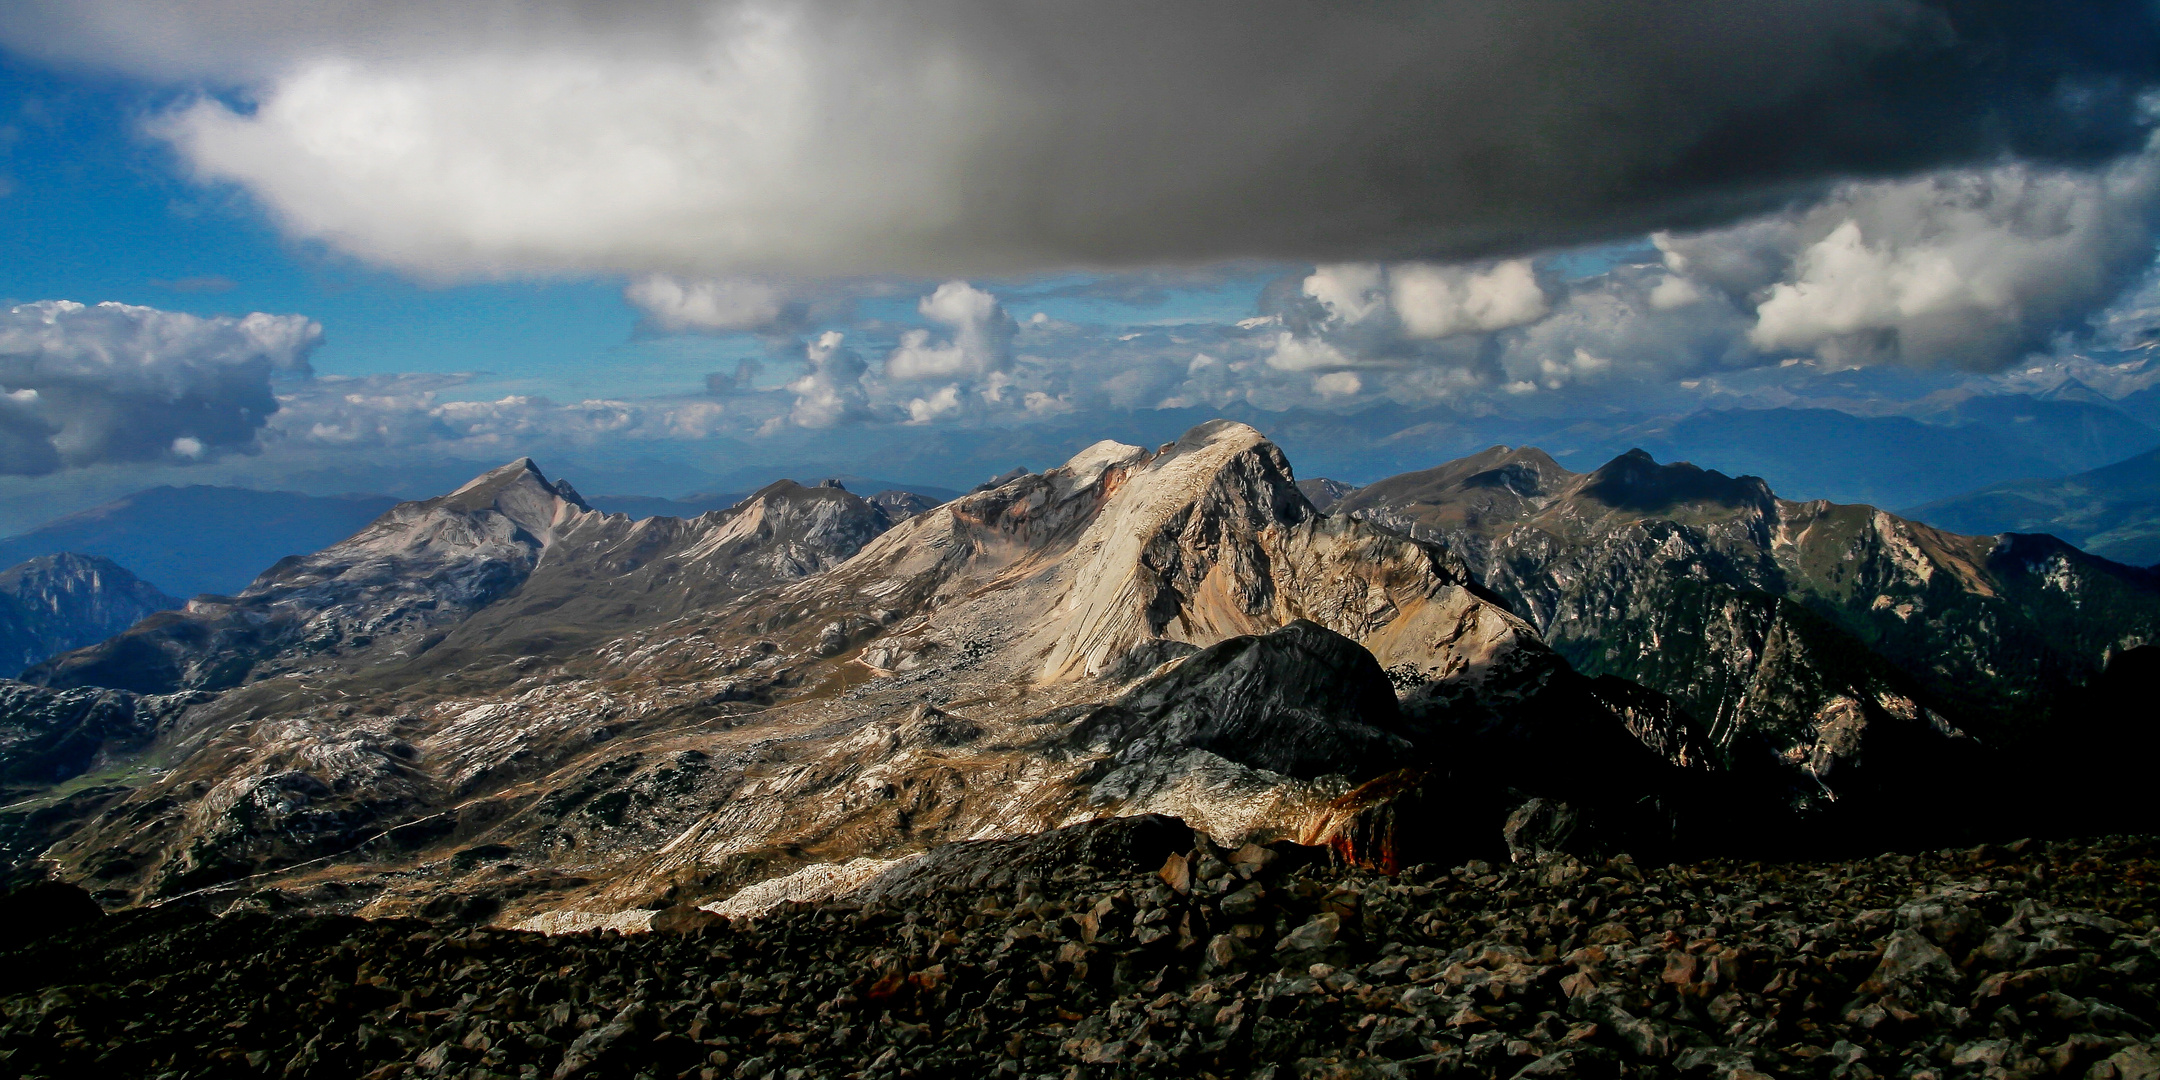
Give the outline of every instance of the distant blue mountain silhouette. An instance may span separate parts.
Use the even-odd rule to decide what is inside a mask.
[[[155,487],[53,521],[18,536],[0,540],[0,566],[10,566],[39,556],[71,552],[108,558],[167,593],[183,598],[202,593],[232,594],[244,588],[261,572],[288,555],[311,553],[350,536],[400,500],[384,495],[312,496],[298,493],[197,485]]]

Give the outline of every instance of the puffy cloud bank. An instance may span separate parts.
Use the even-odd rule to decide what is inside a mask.
[[[752,274],[969,274],[1263,258],[1323,262],[1503,256],[1593,238],[1728,221],[1837,180],[2003,158],[2097,160],[2135,143],[2136,96],[2160,67],[2153,13],[2141,0],[1743,0],[1717,5],[1529,0],[1339,6],[1296,0],[1017,2],[1010,0],[482,0],[449,6],[405,0],[18,0],[0,32],[12,49],[164,78],[246,87],[250,108],[203,96],[156,125],[202,175],[245,185],[293,231],[389,265],[434,275],[599,271],[701,277]],[[655,278],[651,308],[674,326],[747,328],[776,315],[752,290],[669,295]],[[1486,315],[1447,281],[1410,282],[1404,327],[1434,337]]]
[[[766,332],[799,325],[804,312],[803,304],[790,302],[776,285],[742,278],[687,280],[655,273],[635,281],[625,291],[625,299],[643,312],[653,328],[668,332]]]
[[[2160,149],[2151,149],[2088,169],[2015,163],[1931,173],[1910,179],[1846,182],[1802,206],[1706,231],[1655,234],[1650,255],[1567,281],[1524,260],[1482,265],[1326,265],[1269,295],[1270,317],[1280,324],[1267,364],[1284,371],[1332,373],[1367,367],[1392,372],[1362,384],[1411,397],[1485,389],[1524,393],[1619,380],[1666,380],[1803,359],[1828,369],[1884,364],[1981,372],[2000,371],[2033,354],[2096,337],[2130,341],[2160,324],[2150,299],[2156,237],[2160,239]]]
[[[280,406],[271,386],[274,374],[307,374],[309,355],[322,339],[321,326],[304,316],[260,314],[210,318],[114,303],[91,306],[65,301],[46,301],[12,307],[0,315],[0,474],[39,475],[70,467],[119,462],[193,462],[255,448],[258,433]]]

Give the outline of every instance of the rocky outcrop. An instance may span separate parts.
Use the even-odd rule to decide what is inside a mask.
[[[2089,679],[2110,652],[2160,634],[2160,580],[2035,537],[1958,537],[1866,507],[1778,500],[1761,481],[1678,464],[1659,465],[1637,450],[1589,474],[1570,473],[1533,448],[1495,448],[1478,456],[1369,485],[1345,500],[1338,511],[1444,544],[1581,672],[1614,675],[1665,693],[1700,724],[1699,762],[1727,769],[1782,762],[1780,783],[1796,806],[1824,805],[1878,791],[1933,754],[1970,755],[1972,734],[1993,745],[2014,746],[2066,687]]]
[[[893,489],[879,492],[869,497],[869,502],[882,510],[891,521],[896,523],[924,512],[938,505],[936,500],[915,492]]]
[[[1188,749],[1204,750],[1247,767],[1305,779],[1332,774],[1363,778],[1385,771],[1415,751],[1400,717],[1392,687],[1372,655],[1345,637],[1302,619],[1270,634],[1233,638],[1208,647],[1073,725],[1072,742],[1122,764],[1177,757]]]
[[[0,679],[0,793],[22,794],[106,767],[145,747],[189,707],[207,701],[210,695],[195,693],[147,697],[124,691],[89,689],[53,690]]]
[[[60,653],[104,640],[154,613],[179,608],[182,604],[108,559],[71,553],[37,557],[0,572],[0,670],[20,671]]]
[[[1488,829],[1476,829],[1464,820],[1463,808],[1447,797],[1445,777],[1427,768],[1415,767],[1397,770],[1370,780],[1336,799],[1306,824],[1298,839],[1300,844],[1325,848],[1342,863],[1392,875],[1418,863],[1450,861],[1450,857],[1496,856],[1501,849],[1500,837]]]

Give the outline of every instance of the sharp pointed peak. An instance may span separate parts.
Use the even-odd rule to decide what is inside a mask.
[[[557,498],[581,510],[591,510],[590,506],[567,480],[550,480],[531,457],[522,457],[481,474],[442,498],[440,502],[452,506],[473,509],[495,502],[506,492],[528,485],[551,498]]]
[[[454,496],[494,482],[515,479],[524,475],[530,475],[544,485],[553,486],[531,457],[521,457],[512,461],[479,474],[451,493]]]

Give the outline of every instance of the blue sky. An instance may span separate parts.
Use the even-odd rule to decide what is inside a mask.
[[[193,482],[416,494],[516,454],[535,454],[588,487],[671,495],[816,469],[956,486],[1006,460],[1041,468],[1104,432],[1145,442],[1218,413],[1281,429],[1285,446],[1356,480],[1490,438],[1575,438],[1592,454],[1701,410],[1823,408],[1944,425],[1981,422],[1943,403],[1961,395],[2032,394],[2079,378],[2139,436],[2137,395],[2160,381],[2139,350],[2160,318],[2152,272],[2160,158],[2150,147],[2153,18],[2139,4],[2101,4],[2074,26],[2020,4],[1958,44],[2002,59],[1998,83],[1891,38],[1862,90],[1800,46],[1850,32],[1835,11],[1549,31],[1539,20],[1606,20],[1566,5],[1503,20],[1464,6],[1458,27],[1358,22],[1295,6],[1166,11],[1106,0],[1056,35],[969,0],[898,14],[777,2],[762,23],[735,0],[624,4],[570,32],[552,3],[447,12],[401,4],[285,8],[263,0],[30,2],[0,20],[0,298],[9,310],[0,430],[0,530],[151,484]],[[1731,78],[1684,83],[1691,69],[1768,72],[1916,134],[1894,146],[1844,141],[1802,93],[1767,104]],[[889,59],[908,42],[956,64],[935,79]],[[2041,77],[2021,74],[2028,18],[2050,29]],[[1154,67],[1138,40],[1183,42],[1185,64]],[[1437,79],[1413,105],[1371,106],[1421,78]],[[1795,471],[1824,495],[1878,490]],[[1059,64],[1009,66],[1000,51],[1058,53]],[[1769,107],[1789,126],[1747,133]]]
[[[369,265],[324,244],[282,236],[258,202],[236,186],[195,183],[172,149],[143,133],[144,121],[175,101],[175,91],[134,81],[46,67],[0,51],[0,185],[0,298],[12,303],[43,299],[108,300],[210,316],[258,311],[304,313],[324,323],[327,338],[311,359],[317,372],[334,375],[484,372],[492,377],[459,389],[457,397],[523,392],[560,398],[657,396],[698,392],[706,373],[767,352],[754,340],[637,333],[642,314],[624,299],[622,276],[575,276],[434,282]],[[1252,315],[1260,287],[1285,267],[1223,273],[1219,282],[1141,292],[1137,303],[1068,294],[1099,279],[1092,274],[1059,274],[1007,282],[1017,308],[1075,322],[1131,324],[1234,320]],[[856,303],[864,319],[917,324],[915,290],[894,288]]]
[[[285,238],[247,193],[231,186],[195,184],[170,149],[141,133],[143,120],[172,99],[172,92],[121,79],[49,69],[0,53],[0,117],[6,197],[0,199],[0,294],[12,302],[49,299],[110,300],[208,316],[256,311],[306,313],[326,325],[326,342],[312,357],[317,371],[339,374],[498,372],[506,385],[536,393],[594,396],[687,392],[700,384],[706,370],[742,349],[710,342],[632,342],[639,314],[623,301],[621,279],[573,279],[432,285],[368,265],[319,243]]]

